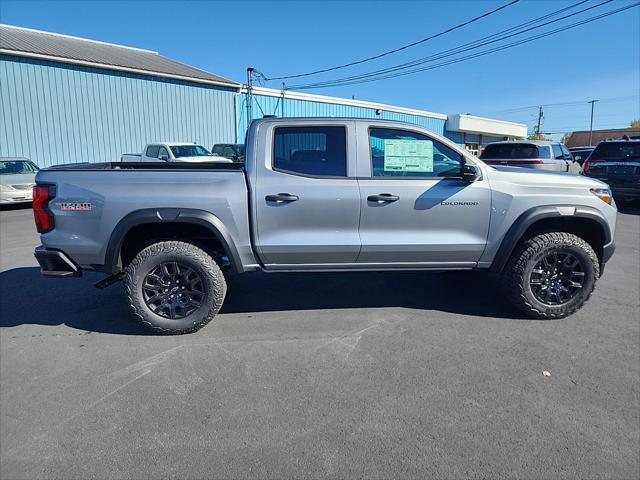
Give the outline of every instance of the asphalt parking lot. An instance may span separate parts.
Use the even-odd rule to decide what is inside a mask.
[[[228,298],[219,319],[195,334],[175,337],[149,336],[132,321],[117,284],[102,292],[91,287],[97,276],[63,280],[41,278],[31,251],[38,241],[29,209],[0,211],[0,406],[0,478],[283,478],[288,477],[441,478],[639,478],[640,470],[640,209],[631,207],[618,217],[617,250],[588,305],[569,319],[539,322],[523,318],[503,301],[493,278],[481,273],[379,273],[295,275],[255,274],[230,278]]]

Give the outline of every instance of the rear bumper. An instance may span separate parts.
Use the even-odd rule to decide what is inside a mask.
[[[41,273],[46,276],[61,277],[78,277],[82,275],[82,271],[80,267],[63,252],[59,250],[48,249],[43,246],[38,246],[33,253],[41,268]]]
[[[590,175],[588,172],[585,176],[599,180],[608,184],[615,198],[626,199],[636,199],[640,198],[640,179],[637,175],[631,176],[619,176],[600,174]]]
[[[614,185],[610,185],[614,198],[625,199],[640,199],[640,186],[636,187],[618,187]]]

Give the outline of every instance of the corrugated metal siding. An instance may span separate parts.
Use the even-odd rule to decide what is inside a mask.
[[[276,97],[260,95],[253,95],[252,111],[253,118],[260,118],[264,115],[275,115],[279,117],[340,117],[371,118],[401,121],[417,124],[439,134],[444,134],[445,120],[431,117],[393,112],[382,110],[380,115],[376,115],[375,109],[371,108],[353,106]],[[238,119],[238,138],[243,139],[247,127],[246,94],[239,94],[237,105],[238,109],[237,115]]]
[[[63,163],[89,161],[93,162],[119,160],[121,153],[140,152],[146,142],[161,141],[195,141],[210,149],[214,143],[234,143],[236,138],[235,95],[234,90],[164,79],[6,56],[0,56],[0,156],[26,156],[42,167]]]
[[[451,131],[445,130],[445,136],[456,143],[462,145],[465,143],[465,137],[463,133],[455,131]],[[485,145],[494,142],[505,140],[506,137],[497,137],[485,135],[482,135],[482,145]],[[466,143],[479,143],[480,139],[480,135],[478,134],[466,133]]]
[[[463,145],[464,143],[464,138],[463,133],[454,131],[445,130],[445,131],[444,135],[452,141],[458,144]]]

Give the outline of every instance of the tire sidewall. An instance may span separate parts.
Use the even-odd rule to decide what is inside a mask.
[[[149,250],[154,248],[158,250],[160,243],[149,247],[141,252],[142,259],[138,262],[132,262],[128,268],[125,283],[134,313],[141,318],[143,322],[157,330],[170,333],[184,333],[196,330],[210,320],[220,309],[224,295],[224,286],[220,284],[219,278],[221,274],[214,260],[201,250],[201,255],[193,255],[190,251],[183,249],[178,245],[164,246],[162,251],[156,251],[150,254]],[[164,317],[153,312],[146,304],[143,292],[143,285],[146,277],[158,264],[174,261],[193,269],[201,279],[203,285],[204,297],[200,307],[185,317],[173,319]],[[210,263],[203,261],[202,254]],[[193,249],[198,248],[190,245]]]
[[[576,306],[584,303],[593,289],[596,279],[596,271],[591,257],[583,248],[571,242],[565,241],[545,245],[536,252],[528,261],[523,269],[522,282],[521,288],[524,295],[533,308],[551,316],[562,315],[566,312],[575,310]],[[574,297],[567,302],[560,305],[549,305],[538,300],[531,289],[530,280],[533,269],[544,257],[553,253],[569,253],[575,256],[579,260],[584,271],[585,275],[582,287]]]

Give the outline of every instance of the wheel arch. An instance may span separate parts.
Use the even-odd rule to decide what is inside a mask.
[[[119,221],[111,234],[106,250],[104,268],[107,273],[114,274],[121,270],[121,253],[129,234],[136,228],[155,225],[170,227],[174,225],[196,228],[206,231],[217,241],[228,258],[233,269],[237,272],[244,271],[242,262],[231,236],[221,220],[210,212],[198,209],[152,208],[137,210],[128,214]]]
[[[612,242],[612,235],[607,221],[601,213],[594,208],[585,206],[579,207],[562,205],[538,206],[528,210],[521,214],[511,226],[504,237],[490,267],[491,272],[502,272],[515,248],[523,239],[531,236],[535,233],[539,233],[547,231],[561,231],[575,234],[588,242],[596,253],[602,264],[604,260],[604,246]]]

